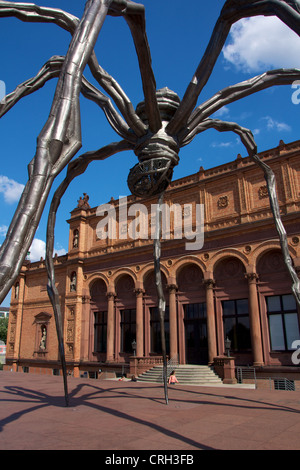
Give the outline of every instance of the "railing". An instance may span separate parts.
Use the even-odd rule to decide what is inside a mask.
[[[142,357],[132,356],[130,358],[130,374],[133,375],[137,376],[147,370],[155,366],[164,364],[163,363],[163,357],[161,356],[146,356]]]
[[[236,369],[236,374],[237,382],[240,384],[247,382],[245,383],[254,383],[256,387],[257,380],[255,367],[243,367],[237,366]]]
[[[271,376],[261,374],[257,375],[255,367],[242,367],[238,366],[236,369],[236,374],[237,382],[241,384],[244,383],[254,383],[256,388],[267,388],[269,382],[269,390],[279,390],[296,391],[294,380],[291,380],[284,377],[269,377]]]
[[[293,380],[290,380],[286,378],[280,377],[269,377],[270,390],[278,390],[295,391],[295,384]]]

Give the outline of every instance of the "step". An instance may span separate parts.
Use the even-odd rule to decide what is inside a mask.
[[[179,365],[175,367],[168,367],[168,375],[170,374],[171,370],[175,369],[176,376],[179,382],[186,385],[190,384],[193,385],[216,384],[222,384],[222,381],[217,375],[209,366],[199,365],[191,365]],[[156,366],[152,368],[140,375],[137,379],[140,382],[144,382],[163,383],[163,376],[162,378],[163,371],[163,365],[159,366]]]

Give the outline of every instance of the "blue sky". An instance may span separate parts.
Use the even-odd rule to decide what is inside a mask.
[[[151,51],[153,68],[158,89],[166,86],[182,97],[203,55],[224,0],[209,2],[190,0],[184,3],[179,0],[144,0],[147,32]],[[251,19],[246,19],[234,25],[209,81],[198,100],[199,105],[219,90],[274,68],[300,68],[300,39],[277,19],[258,17]],[[52,80],[42,89],[19,102],[0,121],[0,149],[1,153],[0,188],[1,215],[0,222],[0,243],[2,243],[22,190],[27,180],[27,165],[35,154],[36,139],[47,119],[57,80]],[[17,85],[34,76],[46,61],[53,55],[66,55],[71,35],[52,24],[24,23],[17,19],[1,18],[0,38],[1,42],[1,68],[0,79],[5,85],[6,93],[13,91]],[[237,123],[254,131],[259,151],[277,146],[281,138],[286,142],[299,139],[299,116],[300,106],[291,102],[294,91],[291,86],[280,86],[258,93],[222,109],[216,117]],[[68,226],[66,222],[84,191],[89,194],[91,206],[97,206],[110,200],[129,193],[126,182],[129,170],[138,161],[132,151],[113,156],[104,162],[95,162],[89,165],[87,172],[73,181],[63,199],[58,212],[55,236],[55,251],[62,255],[68,248]],[[99,63],[118,81],[135,106],[143,99],[141,83],[135,51],[128,27],[122,18],[107,17],[95,48]],[[245,149],[234,134],[210,130],[196,137],[191,144],[180,151],[180,162],[174,173],[174,179],[197,172],[202,165],[206,169],[234,160],[238,153],[246,157]],[[78,155],[89,150],[95,150],[119,138],[111,128],[98,106],[82,97],[81,102],[82,132],[82,148]],[[34,2],[39,5],[59,8],[81,17],[85,2],[81,0],[45,0]],[[37,231],[31,253],[32,262],[44,255],[47,215],[51,196]],[[51,195],[65,175],[65,171],[56,179]],[[8,296],[2,305],[10,305]],[[87,69],[86,76],[95,84]]]

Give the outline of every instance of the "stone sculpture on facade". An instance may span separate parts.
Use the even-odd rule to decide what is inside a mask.
[[[251,132],[235,123],[209,118],[212,114],[224,106],[264,89],[277,85],[291,84],[300,77],[300,69],[284,69],[268,71],[249,80],[228,87],[218,92],[208,100],[197,106],[198,99],[210,76],[228,35],[232,24],[243,18],[259,15],[278,17],[297,34],[300,35],[300,0],[227,0],[222,8],[206,50],[193,77],[182,99],[178,95],[167,88],[157,91],[146,32],[144,5],[127,0],[87,0],[82,20],[62,10],[38,6],[33,4],[0,0],[0,17],[14,16],[23,21],[31,22],[51,22],[71,33],[72,38],[66,57],[53,56],[41,69],[36,76],[22,83],[0,103],[0,118],[22,98],[34,92],[54,77],[59,77],[49,117],[38,137],[36,153],[29,165],[29,178],[0,251],[0,297],[2,301],[16,280],[31,244],[52,185],[57,175],[68,165],[66,178],[57,189],[52,200],[48,219],[46,264],[48,272],[48,292],[54,309],[66,391],[66,377],[62,323],[58,294],[55,285],[53,260],[54,232],[56,214],[61,198],[74,178],[84,172],[90,162],[105,159],[125,150],[134,150],[139,162],[129,171],[128,184],[130,191],[137,197],[157,195],[161,204],[163,194],[171,180],[174,166],[178,165],[180,148],[190,143],[195,136],[211,128],[221,132],[234,132],[239,136],[249,155],[261,168],[264,173],[276,228],[279,236],[285,263],[291,278],[293,292],[300,306],[300,293],[298,277],[291,263],[285,230],[281,221],[273,171],[257,156],[257,147]],[[130,29],[134,41],[139,62],[144,98],[135,111],[131,102],[117,82],[100,66],[94,51],[94,46],[107,15],[124,17]],[[73,160],[81,146],[81,132],[79,98],[80,93],[97,104],[103,111],[109,123],[122,140],[107,145],[96,151],[88,152]],[[162,328],[163,333],[164,300],[161,285],[159,263],[160,249],[158,231],[154,249],[157,287]],[[99,85],[107,95],[90,83],[83,74],[87,65]],[[113,106],[111,98],[119,110]]]

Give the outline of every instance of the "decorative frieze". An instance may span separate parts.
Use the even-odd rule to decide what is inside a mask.
[[[73,358],[74,347],[75,335],[75,307],[73,306],[69,306],[67,307],[66,316],[66,356],[69,360]]]

